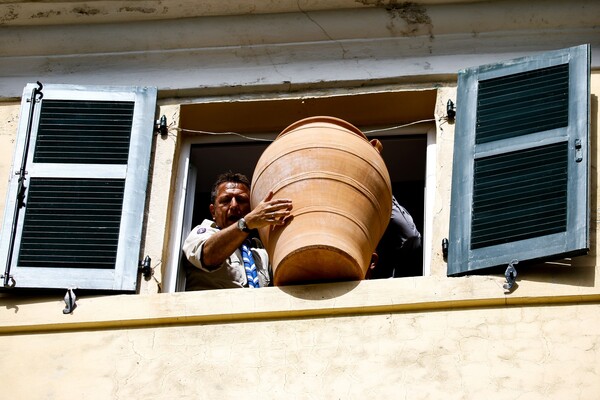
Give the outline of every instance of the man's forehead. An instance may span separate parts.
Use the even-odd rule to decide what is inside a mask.
[[[247,186],[242,183],[236,182],[223,182],[219,187],[219,192],[222,193],[238,194],[241,192],[247,192],[249,191]]]

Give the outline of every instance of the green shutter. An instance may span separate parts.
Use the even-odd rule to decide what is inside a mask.
[[[506,153],[474,160],[474,172],[471,249],[477,249],[565,231],[567,215],[568,153],[567,141],[555,144]]]
[[[569,63],[479,81],[477,98],[477,117],[475,137],[476,144],[485,143],[547,130],[568,126],[568,99]]]
[[[584,45],[507,62],[467,69],[459,72],[449,240],[448,275],[457,275],[510,263],[514,259],[524,261],[583,254],[589,249],[589,155],[589,46]]]
[[[156,101],[156,88],[116,87],[84,87],[65,85],[46,85],[42,90],[42,99],[34,104],[29,145],[25,152],[33,85],[28,85],[24,92],[13,170],[17,172],[26,154],[25,196],[23,206],[19,207],[17,177],[11,178],[0,247],[0,259],[7,260],[10,275],[15,283],[15,288],[71,288],[131,292],[136,290],[141,237]]]

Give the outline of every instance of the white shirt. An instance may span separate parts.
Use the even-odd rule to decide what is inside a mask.
[[[183,252],[192,265],[186,268],[186,290],[198,290],[228,288],[239,288],[248,286],[247,278],[240,249],[238,249],[219,266],[215,269],[207,268],[202,262],[202,249],[207,239],[220,230],[213,221],[205,219],[201,224],[192,229],[185,241],[183,247]],[[255,263],[261,287],[269,286],[271,279],[271,275],[268,256],[260,240],[253,238],[251,250]]]

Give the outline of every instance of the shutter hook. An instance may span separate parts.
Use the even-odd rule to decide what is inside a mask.
[[[517,269],[513,266],[519,262],[517,259],[513,259],[509,264],[505,272],[506,283],[502,287],[509,292],[509,293],[513,291],[513,286],[514,288],[517,284],[516,285]]]
[[[73,290],[70,287],[64,297],[64,300],[66,304],[66,308],[64,309],[63,310],[63,314],[71,314],[76,307],[77,307],[76,300],[76,296]]]
[[[11,275],[6,274],[1,276],[0,279],[3,279],[4,283],[3,286],[6,288],[13,288],[16,286],[16,282],[13,276]]]

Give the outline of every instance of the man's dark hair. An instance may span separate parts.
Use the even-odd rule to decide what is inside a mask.
[[[231,171],[227,171],[227,172],[220,174],[214,184],[211,190],[211,204],[214,204],[217,196],[218,187],[223,183],[229,182],[236,183],[240,183],[245,185],[249,190],[251,185],[248,178],[244,174],[240,173],[235,173]]]

